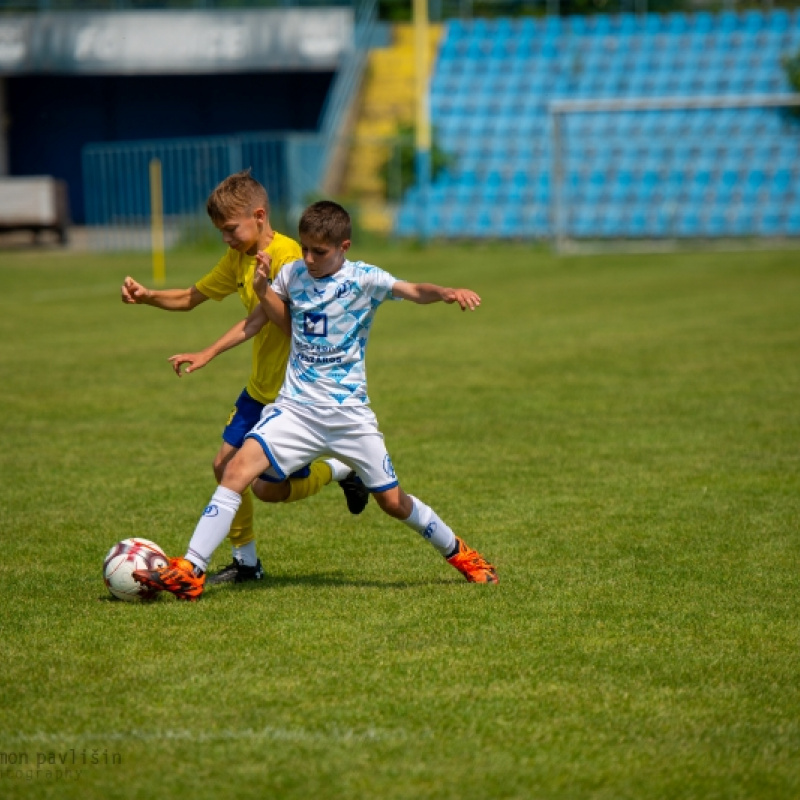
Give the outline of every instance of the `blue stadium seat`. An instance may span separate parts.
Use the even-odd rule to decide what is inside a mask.
[[[774,9],[767,15],[767,24],[770,29],[777,32],[782,32],[788,30],[791,24],[790,15],[785,9]]]
[[[773,174],[769,187],[769,196],[774,199],[785,199],[790,196],[794,188],[793,183],[794,183],[790,169],[782,167],[778,167]]]
[[[751,202],[757,201],[762,194],[765,183],[765,174],[762,169],[756,168],[748,171],[744,179],[742,186],[742,197]]]
[[[616,33],[623,36],[631,36],[637,32],[637,14],[626,12],[616,15],[613,26]]]
[[[463,238],[466,225],[466,215],[463,207],[457,207],[452,209],[445,219],[442,225],[441,232],[443,235],[454,238]]]
[[[736,203],[732,203],[727,207],[725,215],[727,220],[727,235],[732,236],[741,236],[751,234],[751,217],[743,205]]]
[[[523,216],[520,208],[515,205],[506,205],[501,210],[499,226],[497,231],[500,237],[505,238],[517,238],[523,236]]]
[[[458,39],[464,38],[468,35],[467,31],[466,20],[462,20],[457,18],[453,18],[446,23],[445,30],[445,36],[449,39],[457,40]]]
[[[567,230],[570,235],[580,238],[598,238],[603,236],[603,221],[605,214],[606,205],[600,206],[594,206],[585,205],[579,206],[575,209],[574,218],[570,220]]]
[[[734,32],[739,26],[739,18],[736,12],[727,10],[721,12],[717,15],[716,26],[717,30],[725,32]]]
[[[632,236],[639,238],[643,237],[648,234],[649,222],[647,213],[644,207],[637,207],[627,216],[627,233]]]
[[[657,14],[648,14],[640,18],[640,29],[649,34],[655,34],[660,32],[661,28],[661,17]]]
[[[780,208],[772,206],[766,206],[757,216],[755,227],[756,233],[761,236],[773,237],[784,234],[787,227],[785,220],[785,216]]]
[[[568,31],[574,35],[583,35],[588,32],[588,27],[587,17],[580,15],[574,15],[566,18],[566,22],[568,29]]]
[[[674,235],[674,219],[677,207],[674,202],[668,201],[655,207],[649,221],[649,225],[650,235],[657,237],[666,237]]]
[[[784,225],[785,235],[796,236],[800,235],[800,208],[791,208],[788,212],[785,219]]]
[[[686,15],[682,13],[678,12],[666,15],[664,22],[664,30],[669,33],[683,33],[690,29],[690,25]]]
[[[626,222],[621,205],[609,205],[604,210],[604,212],[600,220],[599,231],[600,236],[607,238],[619,238],[625,236],[628,231],[625,222]]]
[[[741,26],[745,32],[754,32],[759,31],[768,25],[767,18],[761,11],[751,9],[742,12],[741,19]]]
[[[714,15],[706,11],[698,11],[691,15],[690,16],[692,30],[699,32],[707,33],[713,30],[715,26],[715,22]]]
[[[533,204],[527,207],[523,211],[523,217],[522,226],[526,234],[537,238],[545,236],[549,233],[549,223],[547,207],[542,205]]]
[[[691,206],[678,215],[674,229],[675,234],[680,237],[694,237],[700,235],[701,231],[699,216],[700,209],[695,206]]]

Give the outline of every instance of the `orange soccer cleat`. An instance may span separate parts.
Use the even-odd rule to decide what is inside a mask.
[[[495,567],[489,563],[475,550],[468,547],[460,538],[456,537],[458,548],[456,554],[446,559],[451,565],[462,573],[468,582],[477,583],[498,583],[498,578]]]
[[[154,570],[136,570],[131,574],[135,581],[158,591],[167,591],[179,599],[194,601],[198,600],[203,592],[205,581],[205,573],[198,577],[194,572],[194,566],[187,558],[170,558],[167,566]]]

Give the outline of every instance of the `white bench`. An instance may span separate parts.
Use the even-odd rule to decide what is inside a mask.
[[[61,243],[66,243],[70,221],[69,207],[66,182],[47,176],[15,177],[3,176],[0,180],[0,232],[26,230],[33,232],[36,239],[42,231],[48,230],[56,233]]]

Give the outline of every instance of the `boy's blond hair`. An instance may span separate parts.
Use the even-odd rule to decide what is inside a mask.
[[[252,212],[257,208],[263,208],[269,217],[269,201],[267,192],[264,186],[252,177],[250,168],[231,175],[223,180],[210,194],[207,201],[207,211],[210,218],[215,224],[219,224],[235,216]]]
[[[352,230],[351,219],[347,211],[340,205],[332,201],[319,201],[306,208],[300,219],[298,227],[301,236],[305,234],[337,246],[350,239]]]

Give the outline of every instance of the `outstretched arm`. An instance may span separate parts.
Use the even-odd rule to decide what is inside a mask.
[[[261,307],[270,321],[278,327],[289,337],[291,336],[291,317],[288,306],[272,289],[270,285],[270,268],[271,260],[269,255],[263,251],[256,254],[257,264],[254,274],[253,285],[255,293],[259,299]]]
[[[482,303],[478,294],[471,290],[463,288],[449,288],[427,283],[411,283],[403,281],[399,281],[394,284],[392,291],[393,296],[411,301],[420,304],[428,304],[441,301],[450,304],[457,302],[463,311],[468,309],[473,311]]]
[[[203,294],[194,286],[184,289],[154,290],[149,289],[128,275],[121,286],[121,301],[126,304],[144,304],[171,311],[189,311],[207,300],[207,296]]]
[[[267,321],[266,315],[261,306],[257,306],[249,316],[236,324],[213,344],[199,352],[174,355],[168,359],[179,378],[183,372],[190,373],[202,368],[218,355],[250,339],[263,328]],[[182,368],[184,364],[188,364],[184,371]]]

